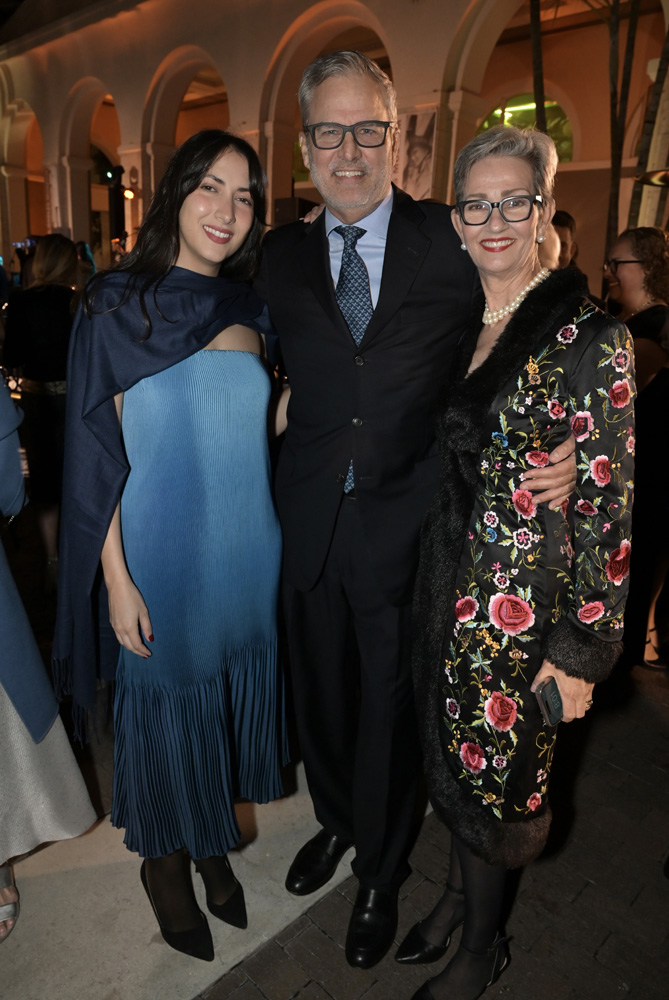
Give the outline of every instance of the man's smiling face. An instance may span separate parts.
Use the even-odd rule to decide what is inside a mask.
[[[385,145],[372,148],[364,148],[357,145],[351,133],[346,133],[343,144],[335,149],[316,149],[308,135],[300,132],[300,144],[305,165],[309,168],[313,183],[334,215],[346,224],[353,224],[373,212],[390,191],[395,146],[397,141],[397,129],[388,129]],[[323,122],[335,122],[342,125],[351,125],[364,121],[391,121],[383,89],[370,77],[356,74],[329,77],[313,91],[307,125]]]

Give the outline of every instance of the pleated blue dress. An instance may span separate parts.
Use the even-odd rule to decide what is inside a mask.
[[[149,659],[120,649],[114,712],[115,732],[112,824],[125,830],[126,847],[144,857],[160,857],[185,846],[193,858],[223,855],[240,840],[234,808],[235,796],[263,803],[282,795],[280,768],[286,759],[283,690],[277,655],[277,614],[281,552],[280,530],[271,493],[266,417],[271,383],[260,357],[249,352],[203,349],[183,361],[136,384],[124,394],[122,422],[124,442],[131,470],[121,500],[122,535],[128,569],[147,605],[154,635]]]

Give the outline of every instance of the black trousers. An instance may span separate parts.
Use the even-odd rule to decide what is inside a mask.
[[[407,860],[413,829],[420,760],[410,669],[410,604],[399,607],[389,605],[373,573],[356,501],[343,498],[326,564],[318,584],[310,592],[299,592],[286,583],[284,593],[294,699],[299,739],[316,817],[328,832],[355,842],[354,872],[363,886],[380,889],[396,888],[410,872]]]

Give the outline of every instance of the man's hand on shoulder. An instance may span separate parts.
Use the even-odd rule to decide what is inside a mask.
[[[316,221],[325,209],[325,203],[315,206],[308,211],[304,217],[300,221],[310,224]]]

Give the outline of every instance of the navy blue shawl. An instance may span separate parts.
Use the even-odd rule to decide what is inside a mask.
[[[145,298],[153,329],[147,339],[137,293],[116,310],[130,276],[122,272],[108,274],[98,288],[91,317],[79,308],[71,335],[67,382],[66,446],[62,502],[58,609],[53,651],[54,679],[58,696],[72,694],[76,735],[83,740],[87,734],[89,714],[96,706],[97,677],[112,680],[120,650],[109,621],[107,597],[100,565],[100,555],[108,528],[129,472],[113,397],[143,379],[166,369],[199,351],[227,326],[240,323],[268,335],[270,330],[262,300],[246,285],[173,267],[158,288],[155,303],[152,289]]]

